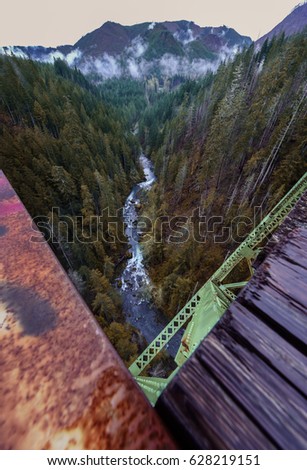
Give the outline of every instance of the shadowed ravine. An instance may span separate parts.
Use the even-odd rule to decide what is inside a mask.
[[[152,164],[149,159],[142,154],[140,157],[140,163],[143,169],[146,180],[134,186],[125,203],[123,214],[125,223],[127,224],[125,232],[130,247],[129,251],[132,256],[128,261],[121,278],[122,284],[120,290],[123,301],[123,310],[126,317],[126,321],[139,329],[149,344],[156,337],[168,322],[167,318],[160,312],[155,307],[151,299],[151,282],[144,264],[144,260],[139,241],[138,226],[138,213],[137,208],[138,204],[144,203],[142,195],[151,188],[155,181],[155,177]],[[174,357],[179,346],[180,338],[176,336],[169,344],[167,350],[170,355]]]

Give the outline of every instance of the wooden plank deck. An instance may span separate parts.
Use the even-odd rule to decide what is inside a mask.
[[[307,194],[305,194],[267,245],[261,257],[262,261],[252,279],[207,338],[203,342],[192,357],[183,367],[159,399],[157,409],[183,448],[216,449],[307,449],[307,255]]]

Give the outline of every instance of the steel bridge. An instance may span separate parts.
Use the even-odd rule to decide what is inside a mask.
[[[245,286],[253,273],[252,262],[264,248],[260,245],[276,230],[307,188],[307,172],[295,185],[225,261],[219,268],[149,345],[130,367],[130,371],[152,404],[155,404],[159,396],[183,364],[193,353],[200,343],[208,334],[223,315],[241,288]],[[148,377],[140,375],[156,356],[189,320],[182,339],[175,360],[177,367],[167,379],[152,377]],[[236,276],[234,270],[241,262],[246,262],[249,269],[249,276],[243,280],[236,279],[238,282],[228,282],[227,279],[232,275]]]

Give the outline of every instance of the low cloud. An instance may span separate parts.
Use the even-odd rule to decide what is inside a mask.
[[[100,60],[99,58],[96,59],[88,60],[80,67],[82,71],[86,74],[93,73],[97,73],[103,77],[105,79],[122,76],[122,71],[120,63],[117,58],[105,53]]]
[[[67,62],[69,66],[74,66],[78,63],[82,56],[82,54],[80,50],[79,49],[75,49],[66,55],[61,52],[57,50],[51,52],[47,54],[41,54],[39,58],[37,59],[41,61],[41,62],[52,63],[57,59],[59,59],[63,60]]]
[[[141,57],[146,52],[148,45],[148,44],[143,41],[143,39],[139,36],[137,36],[137,37],[133,39],[130,46],[126,48],[126,51],[127,55],[131,56],[137,59]]]
[[[194,78],[204,75],[207,73],[216,71],[221,62],[231,60],[237,52],[237,50],[224,47],[219,55],[218,59],[214,61],[210,61],[205,59],[195,59],[191,60],[170,54],[165,54],[162,58],[148,61],[141,57],[131,56],[123,60],[122,56],[111,56],[105,53],[102,58],[89,60],[79,66],[85,74],[96,73],[100,75],[102,80],[122,76],[129,76],[135,79],[141,79],[150,74],[159,70],[163,76],[172,76],[179,75],[187,77]]]
[[[168,76],[181,75],[188,77],[194,77],[204,75],[210,71],[215,71],[219,65],[219,61],[213,62],[203,59],[194,59],[192,62],[185,58],[180,58],[176,56],[168,54],[165,54],[159,62],[160,69],[164,75]]]
[[[66,55],[65,59],[70,66],[73,66],[81,59],[82,55],[81,51],[79,49],[75,49],[70,52],[70,53]]]
[[[179,41],[184,45],[185,45],[195,40],[195,38],[191,29],[187,29],[187,31],[185,31],[175,32],[174,35],[175,39]]]
[[[94,73],[100,76],[101,80],[125,76],[129,76],[135,79],[141,79],[159,70],[163,76],[170,76],[179,75],[193,78],[204,75],[210,71],[216,71],[220,63],[224,61],[230,60],[241,50],[238,46],[230,48],[225,46],[219,53],[217,60],[213,61],[199,58],[191,60],[186,57],[181,57],[170,54],[165,54],[162,58],[149,61],[144,58],[148,45],[142,38],[138,36],[125,51],[122,55],[113,56],[105,53],[99,58],[89,57],[85,57],[79,49],[73,49],[66,55],[58,50],[46,51],[39,47],[24,48],[12,47],[0,47],[0,53],[8,55],[13,55],[24,58],[31,57],[42,62],[52,63],[57,59],[65,60],[72,67],[77,66],[85,75]],[[181,37],[181,41],[187,43],[193,41],[193,33],[189,28]]]
[[[221,62],[233,59],[240,51],[241,50],[240,46],[235,46],[231,47],[226,46],[222,47],[219,53],[219,58],[220,62]]]
[[[163,76],[169,76],[180,75],[188,77],[195,77],[204,75],[208,72],[217,70],[220,61],[212,62],[202,59],[195,59],[191,61],[186,58],[182,58],[169,54],[165,54],[161,59],[152,61],[147,61],[142,58],[138,60],[130,57],[124,64],[120,61],[120,57],[116,58],[111,56],[105,55],[102,60],[97,59],[86,63],[80,69],[87,74],[93,72],[98,73],[102,79],[124,76],[130,76],[135,79],[141,79],[158,69]]]
[[[29,58],[29,56],[23,51],[19,48],[14,46],[6,46],[4,47],[0,47],[0,54],[5,55],[13,56],[23,58]]]
[[[59,51],[53,51],[48,54],[41,57],[40,61],[48,63],[52,63],[57,59],[65,60],[65,55]]]

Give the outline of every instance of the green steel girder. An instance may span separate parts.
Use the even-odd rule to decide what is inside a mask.
[[[160,395],[177,372],[178,368],[166,379],[154,377],[144,377],[140,376],[136,377],[136,381],[143,391],[152,405],[155,404]]]
[[[259,224],[214,274],[210,279],[220,284],[240,261],[246,257],[247,251],[253,250],[269,235],[277,228],[296,203],[300,197],[307,188],[307,174],[306,172],[296,184],[281,200],[273,209]]]
[[[251,262],[260,253],[259,244],[278,227],[302,195],[307,189],[307,172],[250,234],[180,311],[176,315],[157,337],[134,362],[128,370],[136,377],[138,382],[152,403],[156,401],[161,392],[178,369],[167,379],[140,377],[138,376],[152,360],[165,346],[169,341],[183,326],[190,318],[175,360],[180,367],[194,351],[202,340],[211,330],[227,309],[230,304],[236,297],[232,289],[242,288],[248,281],[242,281],[234,283],[222,283],[226,278],[243,259],[247,260],[251,274],[253,273]]]
[[[222,291],[216,284],[209,280],[204,286],[204,291],[200,305],[196,312],[195,312],[184,333],[179,349],[175,358],[175,361],[178,366],[182,366],[183,364],[195,350],[204,337],[208,334],[227,309],[233,299],[228,297],[226,293]]]
[[[220,285],[220,289],[223,291],[227,290],[228,289],[232,290],[233,289],[240,289],[244,287],[248,282],[249,281],[241,281],[241,282],[226,284]]]
[[[185,306],[161,332],[149,346],[144,351],[129,368],[130,372],[137,377],[152,360],[165,346],[169,341],[181,328],[190,318],[195,312],[203,297],[203,286],[190,300]]]

